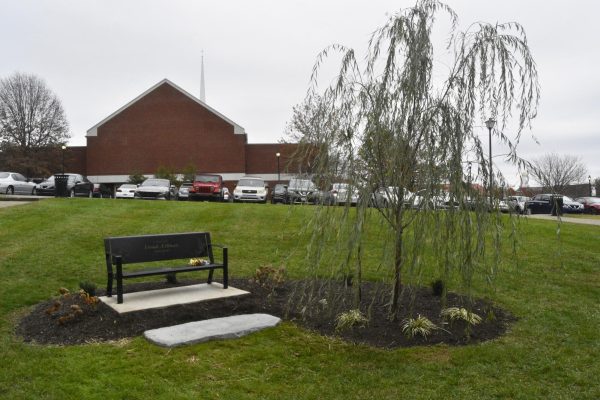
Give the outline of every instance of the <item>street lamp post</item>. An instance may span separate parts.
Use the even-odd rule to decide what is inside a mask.
[[[494,119],[490,117],[485,123],[489,133],[489,177],[490,181],[489,185],[490,207],[492,206],[493,202],[493,178],[492,155],[492,130],[497,122]]]
[[[62,150],[62,173],[64,176],[65,155],[66,146],[64,145],[63,144],[61,148]]]
[[[276,153],[277,161],[277,169],[278,183],[280,180],[280,158],[281,154],[278,152]]]

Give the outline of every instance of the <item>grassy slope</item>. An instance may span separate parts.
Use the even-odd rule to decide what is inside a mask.
[[[300,276],[305,241],[296,234],[313,208],[255,205],[95,200],[78,199],[45,201],[0,210],[0,358],[0,399],[119,398],[308,398],[598,398],[600,394],[598,355],[600,351],[600,227],[562,224],[560,242],[556,237],[557,223],[531,220],[521,222],[523,241],[520,261],[507,260],[491,298],[520,317],[509,334],[492,343],[454,348],[439,346],[386,351],[353,345],[307,333],[290,323],[237,340],[209,343],[170,350],[154,347],[141,338],[118,343],[63,347],[25,345],[12,335],[13,320],[29,306],[53,295],[60,285],[74,289],[82,279],[104,282],[102,237],[119,235],[210,230],[215,242],[229,245],[233,276],[249,276],[258,266],[287,264],[292,276]]]

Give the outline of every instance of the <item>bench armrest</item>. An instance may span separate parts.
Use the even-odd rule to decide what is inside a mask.
[[[218,244],[210,244],[209,247],[214,247],[221,248],[222,250],[223,264],[227,269],[228,259],[228,248],[225,246]]]

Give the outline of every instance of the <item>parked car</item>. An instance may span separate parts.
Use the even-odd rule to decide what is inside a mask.
[[[22,174],[14,172],[0,172],[0,193],[13,194],[23,194],[32,195],[36,193],[36,184],[27,180]]]
[[[104,198],[112,198],[114,197],[113,192],[111,187],[103,183],[99,183],[99,184],[95,183],[97,184],[93,184],[93,197]]]
[[[122,184],[122,185],[118,187],[115,194],[115,198],[118,199],[122,198],[123,199],[133,199],[138,185],[134,184]]]
[[[555,207],[560,207],[560,212],[562,213],[564,209],[563,202],[563,196],[558,194],[537,194],[530,199],[526,201],[525,206],[525,210],[527,214],[553,214],[556,212],[553,212]]]
[[[92,198],[94,185],[81,174],[65,173],[67,177],[66,192],[70,197],[82,196]],[[40,195],[45,195],[54,196],[56,192],[55,181],[55,174],[38,185],[35,192]]]
[[[267,201],[268,191],[268,187],[263,179],[259,177],[254,177],[248,176],[240,179],[237,184],[233,192],[233,202],[259,202],[264,203]]]
[[[307,179],[293,178],[288,183],[284,202],[287,204],[301,204],[310,203],[314,204],[318,203],[321,197],[320,192],[316,186],[311,180]]]
[[[287,185],[281,184],[276,184],[273,189],[272,192],[271,202],[272,204],[281,203],[285,203],[286,194],[287,190]]]
[[[223,201],[226,202],[230,202],[233,200],[228,188],[226,187],[224,187],[223,190]]]
[[[149,178],[137,187],[134,194],[134,198],[139,199],[168,200],[176,197],[176,187],[167,179]]]
[[[583,213],[584,209],[584,205],[582,203],[578,202],[567,196],[563,196],[563,202],[562,211],[565,213]]]
[[[380,187],[371,194],[370,205],[374,207],[385,208],[396,205],[398,201],[399,187],[388,186],[390,187]],[[422,200],[420,196],[404,188],[403,203],[405,207],[419,207]]]
[[[333,183],[331,188],[330,193],[333,199],[333,204],[337,205],[341,205],[345,204],[350,203],[350,205],[357,205],[359,198],[359,193],[358,188],[354,187],[346,183]]]
[[[196,174],[192,187],[189,190],[189,200],[210,200],[223,201],[224,188],[222,176],[213,174]]]
[[[526,196],[508,196],[505,200],[505,201],[509,208],[509,211],[521,214],[525,212],[526,208],[525,207],[525,203],[530,199]]]
[[[188,200],[189,196],[189,190],[193,185],[193,183],[189,182],[183,182],[179,188],[177,195],[177,200]]]
[[[598,197],[579,197],[581,198],[577,198],[574,200],[584,205],[584,213],[595,214],[597,215],[600,214],[600,198]]]

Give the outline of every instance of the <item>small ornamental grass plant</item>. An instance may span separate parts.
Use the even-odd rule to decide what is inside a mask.
[[[256,269],[255,273],[252,279],[253,282],[264,288],[271,289],[281,286],[285,281],[285,268],[281,267],[279,268],[275,268],[269,265],[263,266]]]
[[[409,338],[413,338],[417,336],[422,336],[425,340],[427,337],[434,330],[439,329],[436,325],[427,318],[420,315],[418,315],[417,318],[408,318],[403,320],[402,325],[402,330],[405,335]]]
[[[452,307],[441,310],[441,316],[445,319],[451,323],[458,321],[464,321],[470,325],[475,325],[479,324],[482,320],[476,313],[471,312],[464,308]]]
[[[355,327],[365,327],[369,321],[367,317],[358,309],[354,309],[340,314],[336,317],[336,321],[335,332],[340,333],[346,331]]]

